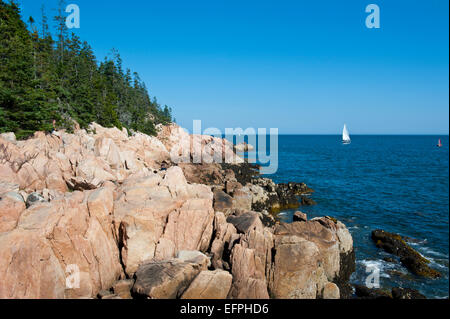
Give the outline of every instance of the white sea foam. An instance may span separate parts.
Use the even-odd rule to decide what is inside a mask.
[[[435,259],[429,257],[426,259],[430,260],[430,265],[433,267],[435,267],[443,269],[448,269],[448,266],[444,265],[443,264],[436,261]]]
[[[384,271],[388,268],[393,268],[389,266],[382,260],[371,260],[363,259],[365,260],[361,260],[360,263],[363,264],[366,269],[370,269],[375,270],[375,269],[379,271],[380,277],[386,278],[390,278],[390,275]]]
[[[426,238],[420,241],[413,242],[407,241],[408,244],[412,246],[420,246],[428,242],[428,241]]]
[[[435,256],[438,257],[448,258],[449,256],[439,252],[437,252],[427,247],[421,247],[417,249],[421,250],[424,254]]]

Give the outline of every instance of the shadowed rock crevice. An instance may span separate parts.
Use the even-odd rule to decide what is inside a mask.
[[[340,254],[340,268],[338,276],[332,281],[338,286],[341,293],[341,299],[350,299],[353,294],[353,288],[350,283],[350,279],[351,275],[355,272],[356,268],[356,258],[354,250]]]

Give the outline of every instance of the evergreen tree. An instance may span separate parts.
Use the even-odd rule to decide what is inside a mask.
[[[155,98],[151,99],[145,85],[137,73],[133,73],[128,69],[124,72],[122,59],[118,51],[113,49],[111,57],[98,64],[91,47],[80,39],[73,33],[69,35],[63,14],[64,1],[60,0],[57,16],[53,19],[56,23],[56,42],[49,31],[48,19],[42,6],[41,27],[37,26],[32,16],[28,20],[29,30],[21,18],[19,6],[13,1],[8,3],[0,0],[0,132],[14,131],[18,138],[26,137],[35,131],[42,130],[47,131],[52,128],[52,121],[56,120],[60,128],[72,129],[74,119],[85,129],[93,120],[106,127],[124,127],[149,134],[156,134],[155,125],[161,123],[166,124],[172,122],[171,109],[167,106],[161,107]]]
[[[47,121],[54,116],[53,109],[45,102],[45,92],[37,86],[37,82],[34,62],[34,48],[31,36],[20,16],[20,11],[18,5],[14,2],[7,4],[0,0],[0,107],[2,110],[3,116],[1,131],[15,131],[18,137],[26,136],[38,130],[48,130],[52,125]]]

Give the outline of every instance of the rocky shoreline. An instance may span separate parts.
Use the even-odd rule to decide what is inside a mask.
[[[354,263],[352,237],[343,223],[325,217],[285,224],[278,222],[275,212],[305,204],[314,204],[304,196],[312,192],[305,184],[275,184],[271,180],[258,177],[258,168],[245,163],[235,154],[231,142],[207,136],[191,136],[175,125],[161,127],[157,138],[138,133],[128,136],[127,132],[91,124],[90,131],[76,130],[74,134],[59,132],[52,134],[37,133],[27,141],[16,141],[12,134],[2,135],[0,141],[0,298],[275,298],[340,298],[348,295],[346,286]],[[197,149],[214,157],[214,151],[220,149],[227,164],[195,164],[172,161],[174,152],[180,154],[187,148],[192,152]],[[67,278],[73,279],[77,287],[67,287]]]
[[[100,298],[105,299],[158,298],[229,298],[234,299],[285,298],[336,299],[353,297],[353,287],[348,283],[355,268],[355,256],[352,237],[345,225],[331,217],[309,218],[298,211],[290,225],[277,220],[277,212],[315,203],[309,196],[313,191],[304,183],[275,184],[272,180],[260,177],[257,166],[245,163],[234,151],[234,146],[226,140],[209,136],[190,135],[176,125],[160,127],[158,137],[152,137],[139,133],[131,135],[115,128],[105,128],[93,123],[89,131],[77,129],[72,135],[62,131],[49,134],[38,132],[27,141],[16,141],[13,134],[0,135],[0,283],[0,298]],[[213,158],[215,163],[194,163],[192,155],[198,152]],[[226,163],[217,163],[217,150]],[[184,157],[184,161],[173,160]]]

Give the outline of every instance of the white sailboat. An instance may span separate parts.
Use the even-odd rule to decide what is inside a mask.
[[[343,142],[343,144],[349,144],[351,143],[351,139],[347,128],[346,124],[344,124],[342,140]]]

